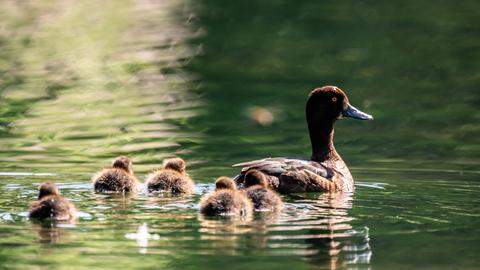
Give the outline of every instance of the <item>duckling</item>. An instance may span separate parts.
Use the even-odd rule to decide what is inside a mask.
[[[246,195],[236,189],[236,185],[232,179],[227,177],[219,177],[215,183],[216,187],[214,192],[202,198],[200,204],[200,213],[210,216],[219,215],[228,215],[247,216],[252,214],[252,203],[246,196]]]
[[[282,202],[280,197],[273,191],[268,188],[268,182],[266,176],[261,171],[255,170],[251,170],[246,173],[244,185],[246,189],[245,193],[249,199],[253,202],[254,209],[260,211],[266,211],[277,210],[281,208]]]
[[[156,171],[149,175],[146,181],[149,192],[159,191],[164,192],[168,192],[174,194],[192,194],[194,187],[194,183],[191,179],[186,172],[186,164],[184,160],[180,158],[176,157],[164,161],[164,168]]]
[[[91,179],[94,184],[94,188],[96,192],[113,192],[117,193],[134,192],[138,191],[138,185],[139,183],[133,172],[131,160],[125,156],[119,156],[113,160],[111,168],[106,168],[99,172]]]
[[[39,192],[38,201],[34,202],[31,207],[29,211],[29,218],[38,219],[47,219],[49,218],[60,221],[70,220],[74,219],[76,215],[76,211],[74,205],[60,195],[59,191],[53,182],[44,182],[39,187]]]

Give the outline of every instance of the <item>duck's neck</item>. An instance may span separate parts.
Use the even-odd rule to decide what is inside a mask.
[[[338,157],[337,153],[334,146],[333,141],[334,134],[333,123],[328,123],[327,121],[322,124],[313,124],[309,123],[308,127],[311,141],[312,153],[311,160],[320,162],[331,159],[334,159]]]

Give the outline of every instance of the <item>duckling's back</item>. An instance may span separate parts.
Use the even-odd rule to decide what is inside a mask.
[[[57,195],[50,195],[52,196],[47,196],[36,202],[32,206],[29,212],[29,217],[36,219],[44,219],[51,218],[55,220],[69,220],[75,217],[75,209],[73,205],[69,201],[62,197]]]
[[[252,210],[252,206],[250,201],[244,195],[237,191],[233,190],[221,190],[217,191],[201,199],[200,213],[211,216],[218,215],[245,215],[250,214]]]
[[[281,207],[282,203],[281,198],[274,192],[268,189],[258,185],[257,186],[253,186],[247,189],[246,192],[247,197],[252,201],[255,210],[263,211],[267,210],[271,211],[272,210],[277,210]]]
[[[137,184],[138,182],[135,177],[131,175],[125,171],[121,169],[115,168],[105,169],[93,177],[94,187],[95,191],[100,192],[134,192],[138,190]]]
[[[149,192],[159,191],[160,192],[169,192],[175,194],[189,194],[193,193],[193,189],[194,185],[192,180],[188,176],[173,170],[167,169],[163,169],[158,171],[151,174],[147,179],[147,185]]]

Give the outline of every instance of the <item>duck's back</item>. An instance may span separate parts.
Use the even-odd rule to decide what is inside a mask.
[[[281,206],[282,203],[280,197],[274,192],[259,185],[250,187],[246,190],[246,194],[249,199],[253,202],[254,209],[261,211],[267,210],[269,211],[274,210],[278,210]]]
[[[282,193],[309,192],[335,191],[339,190],[346,191],[353,191],[353,180],[350,173],[343,160],[330,160],[323,162],[318,162],[309,160],[292,158],[267,158],[233,165],[242,167],[240,174],[235,179],[238,185],[242,186],[245,174],[250,170],[258,170],[262,172],[266,175],[270,187]]]
[[[149,192],[155,191],[166,192],[170,192],[174,194],[189,194],[193,193],[194,184],[192,180],[187,176],[173,170],[164,169],[153,173],[149,175],[146,182]]]
[[[55,220],[69,220],[75,217],[75,209],[73,205],[69,201],[64,198],[60,196],[55,195],[51,195],[43,198],[33,204],[29,212],[29,217],[36,219],[44,219],[51,218]]]
[[[137,188],[138,181],[136,178],[125,171],[121,169],[113,168],[109,169],[105,169],[93,177],[94,187],[95,191],[100,192],[133,192],[137,191],[138,187]]]

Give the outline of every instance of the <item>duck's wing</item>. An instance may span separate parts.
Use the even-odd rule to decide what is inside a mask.
[[[293,158],[266,158],[258,160],[241,163],[233,165],[235,167],[242,167],[241,172],[241,176],[251,169],[259,170],[268,175],[277,177],[287,172],[292,172],[307,171],[318,176],[326,178],[331,178],[333,175],[333,171],[322,164],[317,162],[308,160]]]

